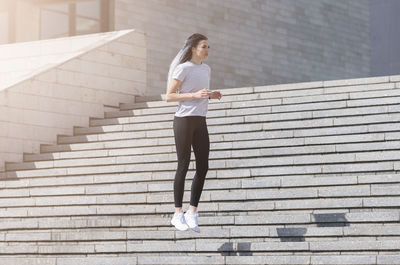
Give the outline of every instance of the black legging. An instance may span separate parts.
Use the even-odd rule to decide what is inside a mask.
[[[182,202],[186,175],[190,161],[191,151],[191,146],[193,146],[196,162],[196,172],[192,181],[191,190],[190,205],[197,207],[203,188],[204,182],[208,169],[209,148],[210,144],[206,121],[206,117],[200,116],[190,116],[180,117],[174,116],[173,126],[174,132],[176,150],[177,150],[178,165],[175,176],[174,185],[174,193],[175,207],[182,207]]]

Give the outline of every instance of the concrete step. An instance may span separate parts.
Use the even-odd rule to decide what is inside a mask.
[[[193,255],[189,254],[185,255],[160,255],[156,253],[151,255],[141,254],[123,254],[123,256],[98,254],[92,256],[78,257],[75,255],[50,256],[42,255],[39,257],[24,255],[15,255],[15,257],[2,257],[3,264],[12,265],[87,265],[153,265],[157,264],[164,265],[200,265],[209,264],[222,265],[233,264],[237,265],[252,264],[289,265],[289,264],[304,265],[324,264],[329,265],[363,265],[400,264],[400,255],[392,254],[359,254],[361,253],[340,255],[331,253],[325,254],[297,254],[270,254],[266,253],[262,255],[255,253],[246,253],[231,251],[230,256],[222,252],[218,254],[208,255]]]
[[[250,94],[245,97],[241,96],[237,97],[235,102],[235,98],[223,96],[222,101],[209,101],[209,109],[212,110],[224,108],[233,108],[231,109],[260,106],[271,106],[282,105],[316,103],[315,104],[333,101],[365,99],[371,98],[371,99],[383,97],[398,96],[397,88],[391,85],[386,87],[381,87],[377,90],[363,91],[361,90],[357,92],[341,92],[330,94],[302,95],[300,94],[293,97],[262,98]],[[126,104],[122,104],[121,109],[122,112],[131,110],[138,111],[143,114],[158,113],[163,113],[165,109],[175,109],[176,111],[177,102],[171,102],[160,101],[156,102],[134,103]]]
[[[66,205],[63,205],[61,198],[53,196],[45,197],[38,197],[30,199],[26,205],[18,205],[18,199],[11,207],[11,204],[0,209],[0,213],[2,217],[34,217],[57,216],[75,216],[125,214],[152,214],[157,213],[161,214],[170,213],[174,207],[172,200],[172,195],[164,197],[171,197],[168,202],[162,201],[151,203],[143,202],[143,195],[132,194],[124,195],[107,196],[65,196]],[[397,208],[400,203],[400,196],[393,195],[386,196],[362,197],[336,197],[328,198],[318,197],[312,198],[254,199],[249,199],[245,201],[231,200],[227,199],[223,200],[210,201],[206,196],[202,197],[201,209],[205,212],[209,212],[218,211],[222,212],[241,211],[269,211],[317,210],[364,209],[362,210]],[[190,202],[187,195],[183,201],[185,205]]]
[[[340,163],[344,166],[352,166],[356,168],[362,163],[371,162],[384,163],[387,161],[392,164],[392,169],[396,170],[400,168],[400,150],[387,150],[337,153],[337,152],[307,155],[303,154],[285,155],[278,156],[269,154],[268,150],[256,149],[228,151],[215,151],[209,162],[209,169],[265,167],[282,166],[314,166],[319,165],[324,169],[328,170],[331,165],[336,166]],[[176,169],[176,153],[167,153],[169,154],[112,156],[93,158],[71,159],[55,160],[6,164],[6,168],[10,174],[29,173],[49,169],[59,169],[67,171],[76,169],[81,171],[96,166],[100,167],[115,166],[117,170],[126,170],[133,167],[135,171],[140,170],[146,171],[150,168],[158,167],[156,171],[172,170]],[[195,169],[195,162],[193,160],[188,168]]]
[[[106,242],[102,241],[88,242],[66,242],[61,245],[57,242],[45,242],[33,245],[32,243],[20,243],[13,245],[9,245],[6,243],[0,243],[0,250],[2,254],[38,254],[42,255],[57,254],[94,254],[101,253],[105,254],[136,253],[160,253],[167,254],[187,252],[190,253],[199,252],[203,254],[230,254],[231,252],[244,253],[255,253],[259,254],[268,253],[286,253],[301,252],[305,254],[311,254],[315,252],[337,253],[342,251],[345,253],[358,252],[367,254],[371,251],[376,251],[375,254],[379,251],[386,252],[393,254],[398,254],[398,240],[355,240],[343,240],[312,242],[256,242],[242,241],[233,239],[229,242],[219,239],[203,239],[199,238],[194,240],[182,240],[175,242],[153,240],[131,241],[120,241]]]
[[[113,129],[103,131],[99,130],[105,126],[97,126],[86,128],[76,128],[74,136],[58,136],[58,144],[79,142],[98,141],[115,140],[127,138],[131,139],[134,138],[147,138],[160,137],[173,136],[173,132],[172,128],[162,129],[155,129],[155,131],[124,131],[124,126],[112,126]],[[221,126],[217,124],[208,124],[210,135],[214,135],[234,133],[246,133],[254,131],[259,131],[262,129],[262,125],[247,120],[247,125],[252,127],[248,128],[247,129],[245,124],[239,124],[227,131],[219,128]],[[265,115],[261,116],[257,117],[265,123]],[[271,121],[276,120],[271,113],[270,118]],[[283,123],[286,119],[283,115],[281,118]],[[342,113],[334,116],[340,117],[345,113]],[[376,112],[386,112],[385,110],[381,109]],[[244,118],[250,120],[251,116],[247,116]],[[314,130],[317,128],[310,128],[308,130]],[[210,123],[209,118],[208,118],[206,123]],[[303,118],[311,118],[311,115]],[[174,123],[170,120],[171,126]],[[318,117],[312,117],[318,120]],[[386,106],[378,108],[386,108]],[[358,116],[353,118],[359,118]],[[255,120],[255,117],[251,118]],[[337,127],[341,129],[341,126]]]
[[[230,115],[240,115],[240,112],[251,114],[255,114],[264,109],[264,113],[276,113],[296,111],[319,110],[347,108],[351,108],[364,106],[387,105],[399,103],[400,89],[389,89],[387,90],[358,92],[343,96],[343,99],[332,100],[332,98],[326,97],[314,98],[314,102],[301,102],[289,104],[283,104],[282,99],[256,99],[247,101],[233,102],[227,101],[229,102],[209,102],[208,117],[215,117],[222,114],[219,110],[226,110],[225,114]],[[166,114],[173,114],[176,110],[178,104],[175,102],[175,106],[146,108],[138,109],[115,111],[105,113],[105,118],[110,119],[110,118],[129,117],[135,116],[135,117]]]
[[[323,88],[321,84],[313,84],[309,87],[305,86],[298,86],[295,90],[287,89],[288,85],[277,88],[272,88],[268,86],[260,87],[236,88],[229,91],[225,89],[221,91],[224,95],[221,101],[224,102],[245,101],[250,100],[276,98],[288,98],[290,103],[290,98],[306,96],[318,96],[323,95],[328,96],[331,94],[335,95],[340,94],[348,94],[352,92],[369,91],[375,91],[393,89],[399,86],[394,82],[392,83],[364,84],[360,84],[352,86],[346,86],[338,87],[336,86]],[[120,104],[120,110],[126,110],[138,108],[165,107],[171,106],[175,102],[155,101],[147,101],[149,102],[130,103]]]
[[[27,263],[38,257],[35,261],[56,265],[65,264],[275,264],[395,264],[399,260],[400,220],[400,128],[400,80],[400,76],[356,80],[317,82],[272,86],[227,89],[221,101],[210,101],[208,123],[211,143],[210,166],[199,209],[201,233],[176,231],[170,223],[174,210],[173,183],[176,166],[176,153],[173,140],[172,119],[177,103],[162,102],[163,97],[139,97],[134,104],[121,104],[121,111],[106,112],[106,119],[91,119],[89,128],[74,128],[74,136],[58,136],[58,146],[42,146],[40,155],[25,155],[26,163],[7,164],[7,172],[0,175],[6,180],[0,183],[0,253],[9,259],[9,264],[18,263],[12,258],[25,257]],[[189,201],[195,164],[192,160],[186,181],[184,199],[185,211]]]
[[[400,140],[394,140],[386,141],[378,140],[373,142],[351,143],[338,144],[310,145],[305,146],[265,147],[261,147],[258,151],[254,149],[247,149],[248,152],[262,153],[266,154],[275,155],[302,154],[315,154],[339,152],[360,151],[377,151],[396,150],[400,149]],[[176,155],[175,147],[171,145],[169,146],[152,147],[130,148],[126,148],[103,150],[81,151],[60,152],[37,154],[25,154],[24,158],[25,162],[54,161],[69,159],[88,158],[98,158],[110,156],[143,155],[170,154]],[[218,147],[222,148],[222,145],[212,144],[213,149],[210,146],[210,158],[222,158],[226,151],[218,150]],[[237,154],[236,149],[231,149],[231,157]],[[246,149],[239,149],[245,153]],[[237,141],[231,143],[234,144],[239,142]],[[261,145],[265,144],[265,140]]]
[[[392,254],[359,254],[361,253],[340,255],[331,253],[325,254],[322,253],[309,255],[310,254],[270,254],[266,253],[262,255],[255,253],[246,254],[241,252],[231,251],[229,256],[222,252],[218,254],[209,255],[177,255],[179,254],[163,256],[156,253],[151,255],[141,254],[123,254],[123,256],[98,254],[97,255],[81,257],[65,255],[59,256],[50,256],[42,255],[39,257],[22,257],[22,255],[15,255],[15,257],[2,257],[3,264],[12,265],[77,265],[153,265],[157,264],[164,265],[200,265],[209,264],[222,265],[233,264],[237,265],[252,264],[289,265],[289,264],[304,265],[324,264],[329,265],[364,265],[399,264],[400,255]]]
[[[238,142],[212,143],[210,147],[210,159],[215,159],[227,157],[235,158],[242,151],[246,156],[253,155],[273,155],[280,156],[282,155],[325,154],[370,151],[378,151],[389,152],[399,150],[400,146],[400,141],[394,138],[400,135],[388,134],[381,139],[375,138],[375,142],[366,142],[374,137],[363,137],[364,135],[358,137],[350,137],[354,139],[353,143],[348,143],[328,144],[341,138],[337,137],[327,138],[318,138],[321,140],[332,140],[326,143],[317,141],[304,147],[302,139],[287,141],[282,139],[282,141],[264,140],[256,142]],[[173,161],[176,161],[176,154],[175,147],[171,145],[158,147],[124,148],[104,150],[80,151],[70,151],[32,155],[26,155],[26,160],[30,163],[44,161],[65,161],[68,159],[86,159],[107,157],[134,156],[140,155],[149,157],[158,155],[162,156],[169,155]],[[259,145],[260,149],[254,149],[257,142]],[[282,146],[279,144],[292,143],[288,146]],[[230,151],[224,149],[231,144]],[[384,138],[388,139],[390,137],[392,139],[384,141]],[[16,165],[14,162],[7,165]],[[381,137],[377,133],[376,137]]]
[[[210,111],[207,115],[207,121],[213,120],[215,123],[219,124],[219,119],[239,117],[244,117],[245,119],[254,120],[272,121],[283,120],[290,120],[298,118],[304,119],[326,117],[333,117],[367,115],[383,113],[398,113],[400,109],[398,105],[400,101],[400,97],[394,98],[387,98],[386,101],[378,98],[377,101],[381,101],[379,106],[347,107],[344,102],[339,106],[324,104],[328,106],[321,106],[322,109],[318,110],[305,110],[298,108],[294,108],[278,109],[272,112],[270,107],[257,107],[241,109],[233,109]],[[114,125],[123,124],[133,124],[154,122],[167,121],[172,121],[174,116],[172,112],[167,114],[136,116],[117,118],[91,119],[90,122],[90,126]]]
[[[391,224],[398,225],[400,218],[400,211],[397,209],[374,209],[369,212],[364,211],[356,212],[352,212],[348,209],[316,210],[312,210],[275,211],[235,212],[217,213],[199,212],[199,224],[203,227],[214,227],[231,226],[235,227],[252,226],[284,227],[291,228],[300,226],[305,227],[350,227],[355,228],[359,225],[369,225],[378,224],[387,225]],[[128,228],[140,228],[160,229],[164,228],[168,229],[172,226],[170,222],[174,210],[172,209],[168,214],[152,214],[120,215],[116,214],[112,215],[74,216],[60,217],[56,216],[42,217],[28,217],[22,218],[16,217],[0,218],[0,230],[5,232],[22,230],[29,231],[48,229],[52,230],[57,229],[84,229],[89,228],[104,229],[119,228],[123,227]]]
[[[82,135],[93,134],[97,134],[117,132],[127,132],[132,131],[136,132],[138,137],[150,137],[155,133],[151,132],[140,130],[136,126],[124,124],[126,125],[120,125],[113,125],[95,126],[87,128],[75,128],[74,133],[75,136]],[[271,128],[268,128],[265,123],[256,123],[248,121],[247,122],[246,126],[241,124],[232,124],[233,128],[221,128],[217,122],[221,119],[207,119],[209,129],[211,134],[218,133],[222,133],[245,132],[262,130],[271,131]],[[157,136],[163,136],[158,132],[161,130],[169,132],[172,131],[172,114],[168,123],[171,125],[168,127],[165,122],[162,124],[153,128]],[[141,124],[144,126],[151,126],[148,124]],[[327,127],[327,125],[323,123],[323,127]],[[373,127],[378,125],[369,125]],[[314,128],[305,128],[308,130]],[[314,120],[318,121],[321,119],[316,119]],[[339,126],[343,126],[346,124],[342,124]],[[234,122],[236,120],[230,120]],[[251,128],[247,128],[248,125]],[[300,127],[295,129],[301,129]],[[332,123],[330,126],[334,125]],[[387,124],[388,126],[391,124]],[[281,118],[284,119],[284,117]]]
[[[265,131],[257,130],[245,132],[241,131],[238,125],[238,132],[213,132],[216,127],[212,128],[208,128],[211,145],[216,145],[222,142],[224,143],[233,141],[235,142],[252,140],[287,139],[300,138],[302,139],[307,138],[318,137],[322,138],[335,136],[338,137],[342,136],[347,137],[351,137],[357,135],[380,134],[388,140],[398,139],[397,137],[400,132],[400,130],[396,130],[395,125],[397,124],[382,124],[380,129],[375,129],[371,126],[362,125],[360,126],[346,126],[325,128],[321,129],[317,128],[313,128],[302,130],[270,131]],[[81,136],[74,136],[64,137],[59,140],[65,143],[59,143],[60,147],[64,144],[90,143],[97,142],[106,142],[103,144],[111,144],[121,140],[138,142],[140,140],[146,144],[139,145],[142,147],[156,144],[155,138],[159,139],[159,143],[163,145],[169,144],[174,146],[173,131],[171,130],[158,130],[143,136],[144,137],[136,137],[135,132],[131,133],[130,132],[97,134]],[[42,148],[42,151],[49,151],[49,147],[45,148]]]
[[[230,159],[246,159],[259,158],[263,165],[270,165],[269,161],[279,156],[282,161],[285,159],[292,159],[292,164],[300,165],[306,163],[303,161],[308,160],[310,164],[324,163],[328,164],[349,159],[345,162],[381,161],[392,160],[396,160],[400,152],[400,141],[384,141],[384,134],[371,134],[352,137],[324,137],[323,140],[329,142],[335,141],[340,142],[344,140],[351,142],[354,139],[353,144],[322,145],[313,145],[316,144],[322,144],[315,138],[312,145],[303,146],[304,141],[298,139],[297,146],[283,147],[263,148],[268,141],[262,141],[258,149],[254,149],[244,148],[233,148],[229,150],[210,150],[209,161],[224,159],[228,167],[231,163]],[[174,147],[170,146],[164,149],[169,152],[150,154],[140,154],[140,148],[124,150],[116,149],[104,152],[108,150],[99,150],[98,155],[93,151],[89,153],[86,151],[87,157],[78,158],[79,153],[78,151],[75,158],[63,158],[30,162],[14,163],[6,163],[6,169],[10,171],[17,170],[70,167],[90,165],[109,165],[128,164],[153,163],[157,162],[166,163],[176,163],[177,159]],[[290,143],[290,141],[281,141],[280,144],[283,145]],[[252,146],[258,144],[258,142],[251,142]],[[132,156],[129,152],[138,152]],[[356,142],[361,142],[358,146],[354,144]],[[350,151],[348,145],[353,147]],[[381,156],[377,157],[377,151]],[[242,143],[242,145],[247,145],[247,143]],[[190,158],[194,162],[195,158]],[[370,147],[363,148],[365,145]]]
[[[212,177],[206,181],[203,189],[202,200],[209,201],[256,199],[279,199],[303,197],[307,198],[353,197],[372,197],[390,195],[399,196],[400,180],[399,175],[367,175],[365,176],[313,177],[309,176],[241,178],[237,175],[229,179]],[[124,178],[104,180],[110,176],[104,176],[95,180],[91,177],[82,177],[70,179],[62,178],[49,181],[45,178],[20,185],[10,184],[6,189],[0,190],[1,206],[22,206],[54,205],[58,203],[62,205],[79,204],[112,203],[154,203],[171,201],[172,196],[173,179],[158,181],[147,178],[147,182]],[[189,199],[190,189],[193,173],[191,172],[186,180],[184,197],[185,201]]]
[[[118,138],[118,133],[122,133],[121,135],[128,133],[133,135],[131,130],[125,126],[119,125],[113,126],[106,126],[83,128],[75,128],[74,136],[87,136],[95,134],[100,135],[106,133],[107,135],[105,139],[108,139],[111,135],[111,139],[114,139],[116,134]],[[221,128],[221,126],[215,126],[209,125],[208,128],[210,134],[224,133],[245,132],[258,131],[262,130],[262,124],[250,124],[246,127],[240,124],[234,125],[229,130]],[[172,127],[165,129],[162,128],[149,131],[135,131],[137,137],[147,138],[158,137],[163,137],[165,132],[168,136],[172,136]],[[103,127],[104,131],[102,133]]]
[[[261,123],[235,124],[228,126],[208,125],[210,137],[219,137],[214,135],[222,134],[227,135],[234,135],[239,133],[243,135],[250,134],[246,137],[251,137],[252,133],[263,133],[266,137],[275,138],[299,136],[332,135],[330,134],[347,134],[363,132],[382,132],[399,131],[395,120],[391,121],[389,120],[390,123],[385,122],[381,123],[354,125],[353,124],[336,126],[326,124],[326,122],[318,126],[317,122],[315,127],[303,128],[287,128],[280,130],[268,128],[266,123]],[[149,131],[131,131],[125,126],[117,125],[115,126],[105,126],[97,127],[81,128],[80,131],[86,138],[83,139],[90,139],[90,134],[97,134],[100,140],[116,140],[120,137],[124,137],[127,133],[134,137],[134,133],[142,134],[136,136],[144,138],[164,137],[173,136],[173,132],[172,127],[167,129],[157,129]],[[105,132],[101,132],[102,128],[106,127],[108,128]]]
[[[303,137],[345,135],[375,133],[384,133],[387,140],[391,140],[398,139],[399,128],[396,123],[380,123],[382,124],[362,125],[358,125],[330,126],[323,128],[287,129],[288,130],[263,130],[263,124],[257,124],[222,126],[208,126],[210,136],[211,148],[221,149],[217,145],[225,146],[218,142],[249,140],[255,139],[260,140],[294,138]],[[105,141],[112,140],[110,143],[93,143],[89,144],[83,143],[65,145],[61,144],[55,145],[41,145],[41,153],[67,151],[105,149],[110,148],[110,144],[120,148],[133,147],[144,147],[147,145],[154,147],[159,146],[174,145],[172,128],[163,130],[156,130],[146,133],[146,138],[138,139],[125,139],[125,141],[119,141],[131,133],[129,132],[124,132],[104,133],[109,136],[101,138],[99,133],[97,139]],[[85,136],[85,139],[91,139],[91,136]],[[234,147],[229,144],[228,148]],[[270,141],[271,143],[280,141]],[[158,141],[154,138],[160,139]]]
[[[265,131],[284,130],[298,130],[314,128],[332,128],[344,126],[364,125],[369,126],[378,126],[378,124],[387,124],[387,126],[394,126],[386,123],[398,123],[400,119],[400,113],[390,113],[339,117],[333,116],[331,117],[311,118],[310,114],[306,114],[307,117],[300,113],[291,116],[289,120],[285,120],[289,117],[283,117],[277,121],[275,121],[267,115],[258,115],[227,118],[211,118],[207,119],[208,128],[209,127],[222,125],[227,127],[234,126],[241,126],[245,127],[255,124],[259,126],[261,130]],[[81,134],[86,133],[117,132],[157,130],[172,130],[173,120],[165,122],[133,124],[107,125],[81,129],[77,128],[77,132]],[[230,131],[233,129],[225,128],[226,131]],[[246,131],[254,131],[248,129]]]
[[[320,148],[329,148],[326,145],[336,143],[335,147],[339,149],[347,151],[351,143],[364,143],[373,145],[379,143],[389,142],[394,145],[392,149],[395,149],[396,141],[400,139],[400,131],[393,132],[367,133],[341,134],[335,134],[323,136],[305,136],[285,137],[282,132],[281,138],[274,138],[270,137],[264,133],[253,133],[252,136],[257,136],[260,138],[247,139],[238,134],[234,135],[220,136],[210,135],[210,145],[211,155],[219,150],[223,151],[230,150],[262,148],[264,149],[269,147],[276,151],[278,147],[290,147],[294,148],[301,146],[310,150],[310,152],[315,152]],[[129,139],[123,140],[107,141],[103,142],[104,149],[109,149],[109,155],[129,155],[129,148],[133,148],[138,154],[138,150],[145,148],[144,150],[153,150],[153,153],[162,154],[161,149],[158,153],[155,144],[159,142],[159,147],[164,148],[170,153],[176,154],[175,143],[173,136],[155,139]],[[84,150],[90,148],[96,151],[96,142],[90,143],[70,143],[71,149]],[[135,144],[139,142],[142,143],[134,148]],[[125,142],[125,146],[121,145]],[[48,148],[46,151],[50,151]],[[287,152],[282,152],[286,154]]]
[[[197,239],[223,239],[227,240],[238,239],[247,239],[253,242],[262,240],[264,242],[294,242],[298,241],[307,242],[324,241],[335,240],[341,238],[346,238],[355,241],[359,240],[361,241],[375,238],[380,241],[397,239],[400,235],[400,225],[396,224],[361,224],[350,227],[314,227],[298,226],[290,227],[261,225],[263,226],[252,226],[248,225],[238,226],[230,226],[224,225],[220,227],[206,226],[201,225],[201,233],[196,233],[189,231],[178,231],[171,225],[167,228],[159,229],[155,228],[106,228],[100,229],[90,228],[75,230],[62,230],[58,229],[34,231],[20,230],[9,231],[4,233],[0,232],[2,236],[0,243],[5,242],[11,243],[20,242],[30,243],[49,242],[86,242],[91,241],[156,240],[174,241],[178,242],[182,240]]]
[[[23,207],[69,205],[93,205],[97,204],[102,205],[113,204],[117,205],[134,204],[142,204],[173,203],[173,182],[163,186],[162,191],[147,191],[148,184],[142,183],[125,183],[123,184],[118,184],[53,187],[43,187],[24,189],[15,189],[11,194],[9,191],[1,192],[0,203],[1,207]],[[366,199],[363,201],[373,203],[372,200],[379,201],[379,196],[389,196],[395,201],[400,194],[400,182],[395,183],[383,184],[366,184],[314,187],[276,187],[266,188],[262,187],[250,188],[234,188],[204,189],[202,195],[202,202],[242,201],[246,200],[251,201],[262,200],[268,202],[272,200],[276,202],[280,200],[297,199],[328,199],[349,198]],[[184,201],[189,201],[190,197],[190,190],[188,187],[183,197]]]
[[[229,170],[209,171],[207,175],[207,180],[204,184],[204,189],[216,190],[214,189],[252,188],[263,187],[267,188],[304,187],[314,187],[337,186],[363,184],[391,184],[398,183],[400,179],[399,174],[388,174],[378,175],[374,174],[366,175],[319,176],[308,175],[276,176],[258,175],[251,175],[250,170],[246,169],[239,170],[235,169]],[[170,190],[174,177],[173,173],[156,174],[149,172],[150,173],[102,174],[93,176],[89,175],[64,176],[56,177],[42,177],[18,179],[10,179],[2,183],[3,190],[0,190],[1,197],[14,196],[30,196],[30,188],[75,187],[80,186],[113,184],[146,185],[145,189],[149,192],[167,191]],[[193,179],[194,171],[189,171],[186,177],[186,187],[189,187]]]
[[[226,170],[236,168],[246,169],[250,170],[252,176],[261,176],[272,175],[270,176],[309,174],[314,175],[338,174],[381,173],[388,173],[392,174],[398,172],[400,168],[400,163],[397,158],[393,158],[391,153],[387,154],[383,153],[386,161],[374,161],[373,159],[364,157],[362,153],[355,161],[354,157],[350,156],[351,162],[347,164],[345,160],[346,155],[340,156],[315,157],[319,160],[315,162],[306,159],[306,157],[294,164],[294,158],[288,157],[268,158],[270,157],[239,159],[213,160],[209,162],[209,170]],[[69,176],[87,174],[104,174],[113,173],[120,174],[140,172],[150,172],[163,175],[168,174],[175,175],[176,163],[140,163],[138,164],[118,164],[91,166],[68,167],[23,170],[17,171],[8,171],[2,174],[2,179],[28,178],[58,176]],[[192,161],[189,165],[189,170],[193,170],[196,164]],[[323,164],[328,161],[331,164]]]
[[[258,226],[285,227],[289,228],[301,226],[306,227],[350,227],[355,228],[359,225],[372,225],[376,224],[387,225],[391,224],[398,225],[400,218],[400,213],[399,209],[378,209],[368,212],[364,211],[356,212],[351,212],[347,209],[337,209],[333,210],[320,210],[278,211],[234,212],[219,213],[199,211],[199,224],[203,227],[220,227],[225,226],[240,227],[253,225]],[[24,218],[12,217],[0,219],[0,231],[6,232],[23,230],[30,231],[49,229],[51,230],[58,229],[68,230],[92,228],[101,229],[134,228],[143,229],[141,228],[158,229],[165,228],[169,229],[171,226],[170,221],[175,210],[171,209],[170,213],[164,214],[107,215],[59,217],[55,216],[45,217],[28,217]]]

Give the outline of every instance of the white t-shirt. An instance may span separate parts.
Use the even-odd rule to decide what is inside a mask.
[[[210,85],[210,74],[211,70],[209,66],[203,62],[199,65],[191,62],[192,61],[185,61],[187,62],[177,65],[171,77],[183,82],[179,90],[179,93],[194,93],[205,88],[209,89]],[[200,99],[195,99],[183,101],[180,101],[175,116],[181,117],[186,116],[206,116],[208,109],[208,98],[204,98]]]

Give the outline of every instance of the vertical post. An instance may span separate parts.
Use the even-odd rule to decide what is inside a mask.
[[[13,0],[9,1],[8,2],[8,26],[8,42],[11,43],[15,43],[16,41],[16,21],[17,17],[16,15],[17,5],[17,1],[11,1]]]
[[[14,17],[15,21],[15,42],[20,42],[38,40],[40,37],[39,33],[40,23],[40,7],[31,1],[25,1],[20,0],[14,1],[15,15]]]
[[[75,36],[76,34],[76,4],[74,3],[70,3],[69,6],[69,36]]]
[[[100,30],[101,32],[105,32],[114,30],[114,0],[100,0],[100,7],[101,12],[100,17]]]

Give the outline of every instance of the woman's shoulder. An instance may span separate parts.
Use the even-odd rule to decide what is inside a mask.
[[[205,67],[209,69],[210,70],[211,70],[210,66],[208,64],[204,63],[203,63]]]
[[[186,63],[188,62],[183,62],[185,63],[181,63],[176,66],[174,71],[181,71],[186,72],[190,69],[190,65],[188,64]]]
[[[178,65],[178,66],[183,68],[187,68],[193,65],[191,63],[190,61],[186,61],[186,62],[179,64]]]
[[[187,61],[185,62],[177,65],[180,67],[186,68],[187,67],[195,67],[196,65],[195,65],[191,62],[189,61]],[[202,61],[202,66],[209,68],[211,67],[207,64],[203,62]],[[198,66],[200,65],[197,65],[197,67]]]
[[[179,64],[178,64],[176,68],[180,71],[189,72],[190,72],[191,69],[195,69],[199,67],[198,65],[195,65],[189,61],[186,61],[186,62]],[[209,65],[203,62],[200,68],[207,69],[208,72],[211,72],[211,69]]]

